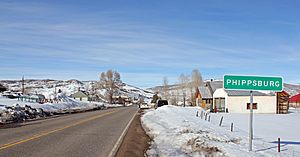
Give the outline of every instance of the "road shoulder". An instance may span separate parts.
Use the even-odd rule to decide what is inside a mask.
[[[116,157],[140,157],[144,156],[145,152],[146,152],[150,145],[151,144],[149,144],[151,140],[144,130],[141,123],[141,117],[142,111],[139,111],[136,115],[130,126],[126,135],[116,155]]]

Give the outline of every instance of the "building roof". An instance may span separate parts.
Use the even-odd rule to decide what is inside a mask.
[[[79,91],[71,95],[71,97],[76,98],[88,97],[88,95],[81,91]]]
[[[217,89],[222,88],[223,88],[223,81],[211,81],[206,83],[210,84],[211,88],[212,88],[212,92],[215,92]]]
[[[30,98],[39,99],[45,99],[45,96],[41,94],[36,94],[34,95],[30,95]]]
[[[289,100],[291,103],[300,102],[300,94],[299,94],[292,96]]]
[[[225,90],[229,97],[230,96],[250,96],[250,91],[236,90]],[[256,91],[253,91],[253,96],[274,96],[274,94],[268,94]]]
[[[206,86],[199,86],[198,88],[200,93],[203,99],[204,98],[212,98],[214,97],[210,94],[212,93],[210,92],[208,87]]]

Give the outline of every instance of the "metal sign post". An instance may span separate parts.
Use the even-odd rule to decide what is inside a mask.
[[[253,91],[250,91],[250,112],[249,127],[249,151],[252,151],[252,147],[253,133]]]

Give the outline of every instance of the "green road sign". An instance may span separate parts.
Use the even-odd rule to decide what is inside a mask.
[[[254,76],[243,76],[229,75],[225,75],[224,77],[224,81],[223,83],[224,89],[246,90],[263,90],[278,91],[282,91],[283,87],[283,81],[282,77],[274,77]]]

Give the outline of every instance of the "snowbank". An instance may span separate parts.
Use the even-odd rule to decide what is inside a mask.
[[[99,107],[105,105],[102,103],[95,103],[83,102],[77,101],[64,95],[59,95],[59,97],[61,101],[57,103],[48,103],[42,104],[36,103],[32,103],[20,101],[17,100],[19,99],[10,99],[2,97],[0,97],[0,104],[2,104],[4,105],[1,105],[0,110],[4,108],[4,106],[13,106],[16,104],[18,104],[23,107],[26,105],[30,106],[33,108],[40,108],[47,112],[59,112],[75,110],[87,110]]]
[[[202,112],[201,108],[186,107],[186,108],[168,105],[161,107],[156,110],[148,110],[148,112],[141,117],[144,128],[149,136],[153,138],[153,142],[150,150],[147,151],[147,155],[152,156],[160,156],[164,157],[171,156],[228,156],[277,156],[276,148],[272,150],[273,145],[266,143],[262,144],[262,142],[257,140],[254,141],[254,152],[248,152],[248,134],[239,134],[235,132],[230,132],[225,126],[221,127],[211,122],[206,121],[196,116],[197,111]]]

